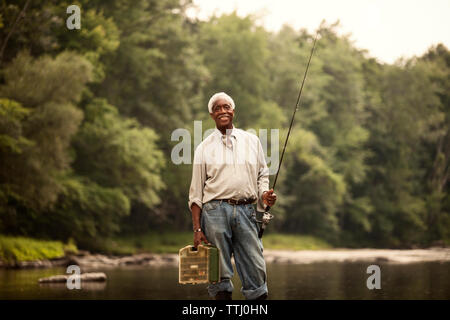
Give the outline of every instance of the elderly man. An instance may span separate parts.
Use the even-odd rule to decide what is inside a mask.
[[[256,213],[253,203],[257,204],[258,211],[264,211],[264,205],[274,206],[277,197],[269,187],[269,171],[265,161],[263,150],[260,142],[257,136],[236,128],[232,124],[235,106],[233,99],[225,93],[221,92],[212,96],[208,104],[208,108],[210,115],[217,125],[215,131],[202,142],[195,151],[192,180],[189,195],[189,207],[191,211],[194,231],[194,246],[197,247],[202,242],[211,243],[220,249],[221,282],[208,286],[209,295],[219,300],[226,300],[231,299],[233,287],[231,280],[233,273],[231,258],[233,254],[238,274],[242,283],[241,291],[246,299],[253,300],[266,299],[268,291],[266,279],[266,270],[261,239],[258,238],[259,225],[256,219]]]

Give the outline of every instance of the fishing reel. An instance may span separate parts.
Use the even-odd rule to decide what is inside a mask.
[[[274,217],[273,215],[268,212],[268,210],[266,210],[263,214],[261,220],[257,220],[257,222],[261,223],[261,227],[259,231],[258,236],[260,238],[262,238],[262,236],[266,227],[269,223]],[[267,208],[270,209],[270,207]]]
[[[262,224],[263,225],[267,225],[270,221],[270,220],[274,218],[274,216],[267,211],[265,211],[262,216],[260,221],[256,219],[257,222]]]
[[[265,212],[264,213],[262,217],[262,221],[261,221],[263,225],[267,225],[270,221],[270,220],[274,218],[274,216],[268,212],[267,211]]]

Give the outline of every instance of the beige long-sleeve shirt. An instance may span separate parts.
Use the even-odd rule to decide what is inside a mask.
[[[189,200],[188,205],[190,210],[193,203],[196,203],[201,209],[204,203],[216,199],[236,199],[253,198],[257,199],[257,211],[264,211],[265,206],[262,201],[262,196],[263,192],[269,190],[269,170],[266,163],[262,146],[257,136],[240,129],[233,128],[230,135],[224,135],[216,128],[214,132],[205,139],[195,150],[192,179],[189,194]]]

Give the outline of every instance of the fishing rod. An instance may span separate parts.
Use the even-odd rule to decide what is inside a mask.
[[[284,155],[287,144],[293,124],[294,119],[296,113],[298,109],[299,103],[307,74],[314,51],[316,42],[318,35],[319,31],[317,31],[314,40],[313,44],[307,65],[301,85],[291,120],[287,136],[284,145],[280,161],[274,181],[272,188],[274,191],[278,176],[280,170]],[[261,223],[261,227],[259,231],[258,237],[261,239],[266,227],[270,221],[273,217],[273,215],[269,213],[271,207],[267,206],[263,215]]]

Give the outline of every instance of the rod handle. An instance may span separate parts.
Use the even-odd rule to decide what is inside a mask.
[[[266,227],[266,224],[265,223],[261,223],[261,227],[259,231],[258,236],[260,238],[262,238],[264,231]],[[265,212],[269,212],[269,211],[271,207],[269,206],[268,205],[265,209]]]
[[[262,224],[258,234],[258,237],[261,239],[263,235],[265,228],[265,224]]]

